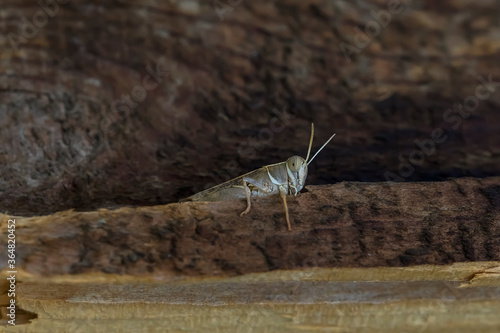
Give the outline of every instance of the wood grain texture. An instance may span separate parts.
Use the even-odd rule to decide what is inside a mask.
[[[0,32],[0,211],[16,215],[41,215],[73,208],[89,210],[127,205],[157,205],[172,202],[265,165],[280,162],[293,155],[306,156],[310,122],[316,123],[316,142],[324,142],[333,131],[339,135],[310,167],[308,184],[330,184],[340,181],[382,181],[385,171],[398,172],[400,154],[407,161],[418,140],[428,139],[435,128],[443,128],[448,138],[405,180],[418,181],[445,180],[450,177],[483,177],[500,175],[500,55],[498,1],[428,0],[403,2],[404,11],[391,17],[391,22],[349,61],[340,50],[341,43],[354,44],[356,31],[375,21],[373,14],[387,9],[388,1],[323,1],[315,0],[243,1],[220,19],[211,1],[137,1],[116,2],[73,0],[60,7],[58,13],[15,51],[11,46],[8,33],[21,33],[23,16],[30,22],[40,9],[33,0],[11,0],[2,5]],[[472,114],[446,122],[443,114],[475,93],[481,77],[492,80],[492,93]],[[113,104],[141,89],[145,77],[158,66],[165,75],[160,83],[137,102]],[[271,122],[279,113],[286,123]]]
[[[18,267],[37,275],[71,274],[87,272],[98,272],[169,277],[180,276],[227,276],[280,269],[292,269],[312,267],[350,267],[405,266],[421,264],[445,264],[468,261],[500,260],[500,177],[481,179],[465,178],[443,182],[411,183],[365,183],[345,182],[327,186],[308,186],[306,192],[288,199],[293,229],[287,232],[281,199],[277,197],[253,199],[252,209],[248,215],[239,218],[239,214],[245,206],[244,200],[208,203],[200,202],[85,212],[68,211],[40,217],[16,218],[16,239],[18,251]],[[1,228],[5,232],[8,216],[2,215]],[[6,238],[0,240],[0,247],[6,247]],[[6,259],[2,257],[1,267],[5,267]]]
[[[19,284],[18,304],[38,316],[28,324],[22,324],[14,328],[6,327],[4,332],[76,332],[225,332],[388,332],[392,333],[411,332],[442,332],[446,333],[477,332],[497,332],[500,327],[500,261],[464,263],[437,266],[429,265],[401,268],[343,268],[313,269],[259,273],[230,278],[200,278],[174,281],[145,277],[141,278],[108,274],[86,274],[43,278],[23,273],[23,282]]]
[[[483,263],[500,260],[500,46],[499,1],[445,0],[402,1],[405,9],[354,55],[347,59],[339,46],[350,42],[387,7],[388,1],[324,1],[314,0],[242,1],[220,18],[211,1],[187,0],[69,1],[18,47],[13,48],[10,33],[22,34],[23,20],[32,21],[41,10],[36,0],[3,0],[0,11],[0,228],[4,236],[7,218],[16,217],[20,305],[39,316],[32,324],[9,329],[14,332],[234,331],[277,332],[373,332],[379,326],[386,332],[499,332],[498,263]],[[299,197],[288,199],[293,231],[287,232],[280,197],[256,199],[249,215],[239,218],[245,202],[167,204],[265,165],[282,161],[295,154],[305,156],[311,121],[317,125],[316,142],[322,142],[335,130],[339,135],[311,165],[307,184],[333,184],[309,187]],[[433,146],[404,177],[402,165],[437,128],[447,139]],[[479,90],[491,93],[469,112],[463,108]],[[387,170],[417,183],[385,184]],[[155,87],[140,96],[148,75]],[[28,320],[31,314],[19,310],[20,319]],[[7,258],[0,254],[0,268],[5,268]],[[207,279],[174,284],[179,279]],[[255,280],[238,275],[256,273]],[[6,237],[0,237],[0,248],[5,248]]]

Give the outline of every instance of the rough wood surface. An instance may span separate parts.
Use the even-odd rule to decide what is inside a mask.
[[[292,232],[287,231],[281,199],[277,197],[256,199],[248,216],[239,217],[239,213],[245,208],[244,200],[208,203],[186,203],[158,206],[84,212],[68,211],[42,217],[16,218],[17,266],[35,274],[44,275],[100,272],[139,275],[176,276],[223,276],[281,269],[291,269],[313,267],[349,267],[404,266],[420,264],[443,264],[466,261],[500,260],[500,177],[481,179],[465,178],[443,182],[413,183],[365,183],[345,182],[327,186],[308,186],[306,192],[288,200],[292,221]],[[4,233],[8,216],[2,215],[1,229]],[[6,266],[6,257],[1,256],[0,268]],[[0,240],[0,247],[5,248],[6,237]]]
[[[135,278],[108,274],[89,274],[43,278],[24,273],[18,288],[18,305],[37,316],[28,324],[4,328],[7,333],[82,332],[212,332],[381,332],[398,333],[409,332],[470,333],[497,333],[500,327],[500,262],[466,263],[438,266],[428,265],[403,268],[357,268],[313,269],[250,274],[245,276],[229,278],[192,279],[176,281],[159,279],[152,277]]]
[[[21,277],[19,303],[40,316],[33,324],[10,329],[17,332],[150,331],[214,330],[234,332],[240,323],[257,331],[340,331],[373,332],[371,325],[385,325],[385,332],[492,332],[499,332],[497,274],[486,267],[460,268],[460,278],[427,279],[443,266],[425,269],[427,277],[416,282],[406,274],[414,268],[404,270],[391,282],[352,282],[382,268],[361,269],[340,284],[331,271],[318,280],[308,280],[296,270],[280,276],[281,284],[266,275],[261,279],[171,287],[172,280],[181,277],[227,276],[289,268],[439,265],[467,261],[500,260],[500,26],[498,1],[450,0],[401,1],[402,9],[371,38],[361,37],[363,46],[347,57],[342,47],[360,40],[359,32],[380,18],[390,1],[255,0],[223,2],[223,19],[217,1],[183,0],[106,1],[60,0],[56,13],[43,22],[42,2],[27,0],[4,0],[0,9],[0,213],[2,236],[7,219],[16,215],[18,268],[35,279],[56,274],[103,273],[101,286],[92,277],[77,284],[52,279],[41,283]],[[316,147],[334,131],[339,134],[311,166],[307,184],[336,184],[308,187],[309,191],[289,200],[293,231],[287,232],[280,198],[255,199],[251,214],[239,218],[244,202],[167,204],[229,178],[306,151],[310,121],[317,125]],[[161,280],[157,286],[137,285],[138,276]],[[386,185],[387,171],[410,183]],[[475,288],[456,294],[457,283],[478,283]],[[128,282],[110,281],[111,273],[127,275]],[[441,298],[443,292],[459,298],[453,301]],[[0,254],[0,267],[5,267],[6,257]],[[484,98],[468,109],[480,93]],[[338,181],[379,181],[375,184]],[[6,237],[0,237],[0,248],[5,248]],[[140,207],[112,209],[126,204]],[[30,316],[18,310],[24,321]]]
[[[324,1],[318,0],[232,1],[222,20],[214,9],[214,1],[115,1],[60,0],[59,12],[14,49],[8,34],[23,36],[23,16],[29,23],[40,9],[36,0],[6,0],[2,2],[0,32],[0,211],[20,215],[40,215],[68,209],[95,209],[126,204],[155,205],[176,201],[212,184],[271,163],[281,162],[293,154],[305,154],[311,120],[317,124],[317,143],[338,132],[336,139],[312,165],[308,184],[330,184],[340,181],[385,181],[384,171],[398,172],[400,154],[405,161],[416,147],[414,140],[429,139],[434,128],[443,128],[448,138],[404,179],[417,181],[440,180],[463,176],[483,177],[500,175],[500,40],[499,1],[447,0],[400,1],[403,11],[392,16],[389,24],[368,40],[357,35],[370,23],[376,22],[372,12],[387,11],[389,1]],[[490,94],[470,115],[448,114],[452,121],[444,121],[444,114],[475,94],[481,78],[492,81]],[[147,91],[145,100],[115,103],[140,91],[145,77],[159,66],[166,73],[156,88]],[[287,108],[286,127],[271,137],[261,130],[269,130],[272,118]],[[356,37],[364,46],[348,59],[341,50],[341,43],[353,45]]]

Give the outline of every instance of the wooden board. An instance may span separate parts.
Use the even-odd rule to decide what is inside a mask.
[[[292,227],[292,232],[287,230],[282,202],[279,196],[253,200],[252,210],[242,218],[239,214],[246,206],[244,200],[207,203],[203,202],[174,204],[150,207],[122,208],[114,210],[101,209],[89,212],[67,211],[45,216],[16,219],[17,266],[31,273],[41,275],[68,274],[95,272],[135,275],[152,275],[162,278],[193,276],[228,276],[281,269],[299,269],[313,267],[357,267],[406,266],[424,264],[450,264],[454,262],[500,260],[500,176],[481,179],[465,178],[440,182],[398,183],[370,183],[346,182],[325,186],[309,186],[304,194],[288,198]],[[0,231],[6,232],[6,222],[10,216],[0,215]],[[5,248],[7,238],[0,238],[0,248]],[[1,261],[0,268],[5,267],[6,261]]]
[[[313,269],[249,274],[241,277],[225,278],[195,278],[173,281],[101,274],[89,274],[43,278],[23,273],[23,282],[18,285],[19,293],[18,302],[21,307],[38,315],[29,324],[2,328],[7,332],[265,332],[443,332],[499,332],[500,322],[500,262],[478,262],[438,266],[427,265],[403,268],[363,268]]]

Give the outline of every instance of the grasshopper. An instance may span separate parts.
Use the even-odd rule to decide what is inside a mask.
[[[251,197],[261,197],[279,194],[282,199],[284,204],[286,221],[288,226],[288,230],[291,230],[288,209],[286,199],[286,195],[297,195],[303,187],[308,173],[308,166],[323,148],[332,140],[336,133],[332,135],[310,160],[309,160],[314,134],[314,125],[312,122],[311,127],[311,135],[306,160],[299,156],[293,156],[284,162],[268,165],[240,176],[231,180],[202,191],[180,201],[180,202],[191,201],[221,201],[239,198],[246,198],[247,206],[240,216],[247,214],[250,210],[251,206]]]

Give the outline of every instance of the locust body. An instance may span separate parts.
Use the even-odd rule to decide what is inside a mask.
[[[314,125],[312,124],[311,135],[308,153],[306,159],[299,156],[292,156],[286,161],[274,164],[268,165],[243,175],[195,194],[187,198],[181,200],[181,202],[188,201],[219,201],[230,200],[240,198],[246,198],[247,204],[247,208],[239,215],[242,216],[250,211],[251,205],[250,197],[262,197],[279,194],[283,201],[284,205],[288,230],[291,230],[286,199],[286,195],[292,195],[296,196],[302,189],[308,174],[308,165],[335,135],[334,133],[308,162],[314,133]]]

